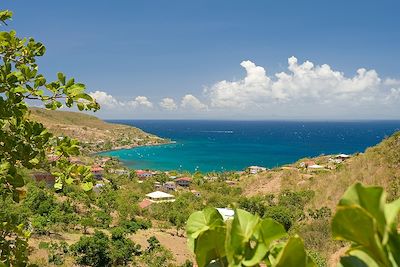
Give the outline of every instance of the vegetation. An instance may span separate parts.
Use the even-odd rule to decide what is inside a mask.
[[[88,152],[119,146],[140,145],[164,141],[132,127],[108,124],[88,115],[54,111],[62,106],[71,107],[75,104],[79,110],[96,110],[100,107],[85,91],[85,86],[59,72],[55,81],[48,82],[40,73],[36,60],[45,54],[45,46],[31,38],[22,40],[13,31],[0,33],[0,183],[0,266],[25,266],[34,261],[28,254],[35,249],[47,251],[47,258],[40,265],[76,264],[90,266],[123,266],[133,264],[152,266],[172,266],[176,263],[170,250],[154,236],[156,227],[161,232],[183,241],[185,234],[182,230],[186,227],[189,244],[199,266],[256,266],[263,263],[269,266],[326,266],[330,255],[348,245],[347,255],[340,260],[341,266],[400,266],[400,242],[398,223],[400,184],[400,132],[375,147],[351,159],[349,163],[338,164],[334,169],[310,173],[306,169],[288,166],[252,176],[248,173],[241,174],[233,172],[203,174],[199,172],[192,174],[173,171],[169,173],[160,172],[141,183],[134,172],[128,172],[116,159],[104,162],[104,179],[95,180],[88,165],[101,162],[100,158],[79,156],[80,163],[70,163],[71,156],[78,156],[82,147]],[[175,192],[175,202],[154,204],[147,209],[140,209],[138,203],[145,198],[145,194],[155,190],[155,181],[161,186],[167,182],[172,182],[171,176],[192,176],[191,187],[195,192],[182,188]],[[37,169],[48,172],[55,176],[55,187],[50,189],[44,182],[35,182],[30,178]],[[232,208],[236,211],[233,220],[224,221],[216,209],[208,207]],[[141,230],[151,232],[144,248],[132,241]],[[387,190],[387,204],[385,190],[379,187],[365,187],[359,184],[351,186],[339,201],[344,190],[358,180],[368,184],[379,184]],[[3,27],[12,15],[11,11],[0,11],[0,20]],[[28,108],[28,102],[37,101],[47,109]],[[328,160],[327,155],[317,158],[318,163]],[[187,260],[182,266],[192,266],[191,260]],[[38,244],[28,245],[28,238]],[[68,239],[68,235],[74,235],[76,239]],[[78,137],[81,143],[69,137]],[[63,241],[47,241],[59,238]],[[95,183],[100,186],[93,190]]]
[[[49,109],[56,109],[64,105],[71,108],[75,103],[79,110],[96,110],[100,107],[89,95],[84,92],[85,86],[80,83],[76,83],[73,78],[69,79],[62,73],[57,73],[57,80],[49,82],[40,72],[36,59],[44,55],[46,49],[42,43],[36,41],[32,38],[17,38],[16,31],[0,31],[0,57],[2,61],[0,65],[0,170],[0,191],[1,197],[6,200],[9,195],[17,203],[24,194],[23,192],[24,181],[20,172],[20,168],[30,169],[51,166],[46,157],[46,152],[51,151],[59,158],[54,167],[60,171],[54,173],[57,177],[57,184],[60,188],[64,182],[70,184],[81,180],[83,188],[90,190],[92,185],[88,169],[83,166],[73,166],[66,159],[71,155],[79,154],[78,142],[69,138],[57,139],[52,139],[52,135],[47,131],[43,125],[28,118],[29,111],[26,101],[38,101]],[[16,218],[2,215],[0,226],[0,260],[3,264],[20,266],[27,263],[27,240],[29,233]],[[5,10],[0,12],[0,24],[6,25],[6,21],[12,18],[12,11]]]

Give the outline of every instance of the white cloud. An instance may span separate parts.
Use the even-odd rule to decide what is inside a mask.
[[[182,108],[198,110],[197,111],[203,110],[207,110],[208,109],[207,105],[203,104],[199,99],[192,95],[191,94],[187,94],[182,98],[181,105]]]
[[[166,110],[175,110],[177,109],[177,105],[173,99],[166,97],[168,98],[163,98],[159,103],[160,107],[161,107]]]
[[[134,107],[145,106],[143,107],[151,108],[153,107],[153,103],[149,101],[147,97],[145,96],[138,96],[132,101],[127,102],[130,103],[128,104]]]
[[[316,101],[318,100],[330,102],[337,100],[349,99],[357,95],[363,95],[378,89],[382,82],[375,70],[358,69],[356,74],[352,77],[347,77],[341,72],[332,70],[330,66],[326,64],[315,66],[310,60],[298,65],[298,58],[292,57],[288,59],[288,72],[283,72],[277,73],[273,76],[268,76],[264,68],[256,65],[250,61],[244,61],[240,64],[246,71],[246,76],[242,80],[236,81],[222,81],[215,84],[205,91],[210,96],[211,106],[219,108],[235,107],[244,108],[259,105],[281,102],[299,101],[303,102]]]
[[[99,103],[101,107],[112,108],[122,105],[124,104],[116,100],[113,96],[102,91],[96,91],[94,92],[90,92],[89,95],[93,98]]]
[[[400,81],[399,79],[387,78],[384,80],[384,84],[390,86],[400,86]]]

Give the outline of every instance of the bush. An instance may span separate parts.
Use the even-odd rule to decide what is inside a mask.
[[[109,238],[103,233],[97,230],[94,235],[89,237],[90,236],[82,236],[79,241],[72,246],[71,249],[76,257],[76,261],[78,264],[90,266],[109,266],[111,263],[111,258],[109,254]]]
[[[264,218],[271,218],[283,225],[286,231],[288,231],[292,226],[294,222],[293,214],[291,214],[289,210],[286,207],[282,206],[274,206],[267,208]]]

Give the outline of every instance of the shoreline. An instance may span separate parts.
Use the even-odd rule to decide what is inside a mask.
[[[161,146],[164,145],[175,144],[178,142],[174,141],[168,141],[170,142],[155,144],[151,144],[139,145],[124,147],[118,148],[114,148],[106,150],[102,150],[89,154],[92,155],[96,155],[102,153],[110,152],[115,151],[131,149],[143,147]]]

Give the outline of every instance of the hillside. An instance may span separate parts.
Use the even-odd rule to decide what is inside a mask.
[[[364,184],[382,186],[388,194],[388,199],[393,200],[400,197],[400,131],[376,145],[369,148],[363,153],[357,154],[339,164],[333,164],[329,160],[333,156],[322,156],[309,159],[303,159],[291,164],[254,175],[241,176],[240,185],[246,197],[263,196],[270,194],[276,195],[286,191],[311,191],[313,196],[305,207],[305,211],[320,209],[325,206],[333,213],[339,200],[348,187],[356,182],[360,182]],[[310,249],[318,251],[328,260],[328,266],[336,266],[338,259],[346,249],[340,243],[332,241],[330,231],[330,216],[325,215],[319,220],[306,219],[297,226],[295,231],[305,240],[306,246]],[[319,170],[312,170],[300,167],[301,163],[307,161],[312,161],[327,168]]]
[[[152,145],[165,143],[169,141],[161,138],[145,132],[137,128],[125,125],[109,123],[105,122],[94,116],[76,112],[64,111],[55,111],[38,108],[31,108],[30,118],[43,124],[51,132],[57,136],[65,135],[77,139],[91,152],[113,149],[133,147],[143,145]]]
[[[313,203],[317,206],[325,205],[330,207],[334,207],[346,188],[357,181],[367,184],[383,186],[389,193],[389,199],[400,197],[400,132],[399,131],[375,146],[368,148],[365,152],[354,155],[349,159],[340,164],[336,164],[327,169],[311,171],[300,167],[301,162],[311,160],[318,164],[326,166],[330,164],[329,161],[330,156],[322,156],[309,159],[302,159],[297,162],[290,164],[255,175],[242,177],[241,184],[245,194],[249,196],[262,194],[275,193],[286,189],[291,190],[300,190],[309,189],[314,190],[316,193]]]

